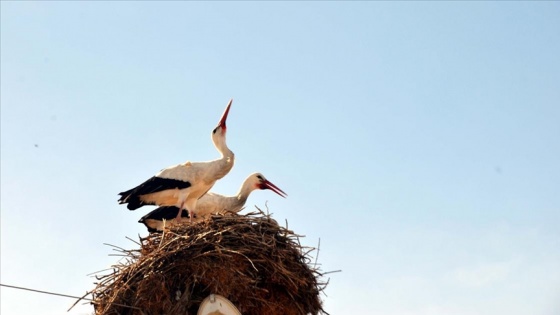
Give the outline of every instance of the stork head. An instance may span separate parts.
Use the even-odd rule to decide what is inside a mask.
[[[227,129],[226,124],[226,122],[231,105],[233,100],[231,98],[218,124],[213,131],[213,134],[220,133],[224,134],[225,135]]]
[[[250,175],[248,179],[250,180],[252,184],[254,189],[258,189],[262,190],[269,189],[273,191],[284,198],[288,195],[278,187],[271,182],[266,179],[261,173],[255,173]]]
[[[212,134],[212,139],[215,145],[219,147],[220,146],[225,143],[225,137],[227,129],[226,124],[226,122],[231,105],[233,100],[231,99],[228,103],[228,104],[217,126],[213,129]]]

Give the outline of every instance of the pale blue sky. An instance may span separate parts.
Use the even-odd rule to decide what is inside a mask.
[[[301,242],[312,247],[321,239],[320,261],[324,271],[344,270],[331,275],[323,305],[330,314],[552,315],[560,313],[560,57],[560,3],[554,2],[42,2],[1,2],[1,283],[77,295],[94,288],[89,273],[106,268],[117,260],[103,243],[135,248],[126,238],[147,234],[137,220],[152,208],[142,208],[133,212],[117,204],[117,193],[137,185],[164,167],[188,160],[201,161],[219,157],[209,138],[229,98],[234,99],[228,122],[228,144],[236,154],[236,163],[230,174],[214,186],[216,193],[233,194],[247,175],[258,170],[290,195],[285,200],[270,192],[254,192],[246,206],[268,206],[274,217],[305,237]],[[2,288],[0,314],[63,314],[74,300]],[[77,306],[70,314],[91,314],[90,306]]]

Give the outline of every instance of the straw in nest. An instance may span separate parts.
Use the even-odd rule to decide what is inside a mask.
[[[119,250],[125,257],[124,261],[114,266],[112,273],[97,277],[99,281],[92,292],[95,311],[97,315],[124,314],[196,314],[201,301],[212,293],[227,297],[244,315],[257,314],[328,314],[323,310],[319,294],[328,284],[319,280],[322,275],[316,266],[312,266],[309,254],[314,248],[302,247],[299,242],[299,236],[286,228],[280,226],[269,216],[260,211],[246,215],[224,216],[214,216],[205,221],[168,229],[161,234],[152,234],[140,240],[140,250]]]

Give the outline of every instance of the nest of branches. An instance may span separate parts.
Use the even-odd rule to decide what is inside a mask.
[[[211,294],[219,294],[230,300],[243,315],[258,314],[281,314],[285,315],[318,314],[328,314],[323,310],[319,294],[328,284],[320,280],[323,275],[308,255],[316,248],[302,247],[299,241],[300,236],[281,226],[268,215],[260,211],[246,215],[214,216],[204,221],[170,228],[159,234],[154,233],[140,239],[140,250],[118,249],[125,258],[114,266],[111,273],[96,277],[99,281],[91,292],[96,314],[197,314],[200,303]]]

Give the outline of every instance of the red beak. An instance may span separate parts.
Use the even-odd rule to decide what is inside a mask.
[[[267,180],[266,180],[262,183],[261,188],[262,189],[269,189],[273,191],[279,195],[285,198],[288,195],[278,187],[269,181]]]
[[[222,129],[226,129],[226,122],[228,115],[233,99],[230,99],[230,100],[222,116],[220,121],[219,122],[218,126],[224,128]]]

